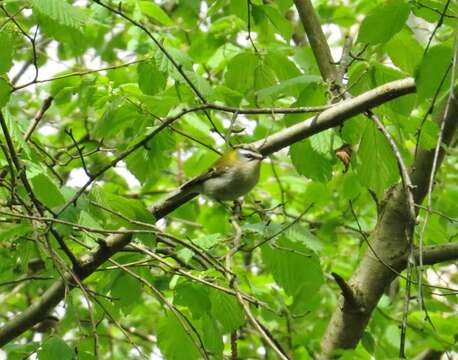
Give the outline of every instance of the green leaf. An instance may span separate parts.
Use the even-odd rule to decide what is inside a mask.
[[[444,77],[449,68],[453,54],[453,50],[450,46],[441,44],[430,48],[420,64],[416,76],[417,93],[421,100],[428,98],[432,98],[438,92]],[[449,89],[450,79],[450,70],[445,81],[444,81],[440,90],[443,92]]]
[[[209,250],[210,249],[222,241],[223,241],[222,235],[220,233],[217,233],[213,234],[205,235],[194,240],[194,243],[205,250]]]
[[[131,103],[120,103],[120,101],[115,100],[107,105],[105,111],[102,116],[97,122],[95,126],[94,133],[95,137],[109,138],[119,136],[122,131],[129,127],[134,126],[138,129],[142,127],[143,123],[147,121],[147,117],[140,114],[136,108]]]
[[[102,229],[102,226],[86,211],[81,211],[80,216],[79,214],[78,224],[80,225],[89,227],[97,229]],[[82,236],[85,243],[90,246],[94,246],[97,245],[96,239],[104,236],[102,234],[92,233],[88,233],[84,232]]]
[[[278,84],[256,91],[256,95],[261,99],[266,98],[270,96],[274,96],[279,97],[282,95],[289,96],[296,96],[300,90],[302,88],[313,82],[318,82],[322,79],[318,76],[312,75],[303,75],[283,81]]]
[[[264,58],[264,63],[268,66],[273,70],[280,81],[282,81],[294,78],[301,76],[301,73],[294,62],[290,60],[287,56],[281,53],[277,52],[269,52]]]
[[[415,70],[423,55],[423,48],[415,38],[411,31],[403,29],[390,40],[386,45],[387,52],[394,64],[402,70],[410,74],[414,74]]]
[[[62,360],[70,360],[77,356],[72,349],[67,345],[65,341],[58,337],[52,336],[46,341],[44,343],[41,349],[38,353],[38,360],[53,360],[57,359]]]
[[[65,199],[63,195],[55,183],[51,180],[49,176],[43,173],[37,175],[30,178],[31,185],[36,196],[40,201],[49,207],[52,208],[56,207],[65,203]]]
[[[206,349],[214,353],[216,359],[223,359],[222,352],[223,354],[224,346],[223,337],[220,333],[217,325],[217,321],[207,312],[201,320],[201,327],[203,330],[203,341]]]
[[[288,295],[293,296],[310,296],[318,291],[324,281],[322,272],[318,256],[302,243],[288,239],[285,235],[274,243],[279,247],[275,248],[267,244],[261,247],[262,256],[267,268],[272,274],[277,284],[283,288]],[[305,293],[300,292],[305,291]]]
[[[369,354],[373,354],[375,352],[375,348],[376,344],[375,345],[375,340],[372,335],[368,332],[366,331],[363,336],[361,340],[363,346]]]
[[[265,88],[270,87],[276,83],[275,75],[272,69],[266,65],[262,63],[257,66],[255,70],[254,85],[254,89],[258,90],[261,89]]]
[[[139,304],[139,300],[141,292],[141,285],[139,281],[132,276],[124,272],[120,272],[113,282],[111,289],[111,296],[115,298],[117,308],[121,308],[126,314],[134,305]]]
[[[323,205],[331,201],[331,194],[326,184],[324,183],[311,181],[307,185],[304,193],[304,197],[308,202],[313,203],[317,205]]]
[[[342,139],[346,142],[353,144],[357,144],[359,141],[365,128],[366,120],[362,115],[358,115],[345,121],[341,133]]]
[[[423,149],[428,150],[430,150],[436,147],[439,133],[439,127],[436,122],[430,121],[426,121],[423,125],[421,129],[420,140],[420,145]]]
[[[159,133],[147,144],[147,148],[140,148],[128,157],[126,161],[128,170],[132,172],[135,176],[138,179],[142,182],[147,182],[150,184],[154,183],[159,180],[159,177],[171,162],[171,157],[167,155],[167,152],[173,150],[175,145],[175,141],[171,130],[165,129]]]
[[[198,73],[186,70],[185,72],[187,76],[200,93],[206,98],[210,97],[213,95],[213,91],[211,86],[209,82],[205,78],[198,74]]]
[[[143,93],[149,95],[153,95],[159,92],[165,88],[167,80],[163,73],[159,71],[153,62],[145,62],[137,65],[138,83],[139,87]]]
[[[410,6],[405,0],[388,0],[375,7],[362,22],[359,33],[358,42],[364,42],[373,45],[386,42],[402,29],[410,13]]]
[[[129,219],[136,220],[148,223],[154,223],[154,219],[151,213],[144,205],[141,201],[127,198],[114,194],[98,186],[94,186],[91,190],[91,195],[95,200],[98,203],[116,212],[120,213]],[[138,227],[138,225],[134,225],[116,217],[112,219],[115,219],[120,222],[123,226],[131,228],[134,227]]]
[[[176,80],[180,82],[185,82],[182,76],[179,72],[176,67],[167,55],[158,49],[154,53],[154,59],[159,70],[164,73],[167,73]],[[192,59],[185,53],[178,49],[170,47],[167,47],[166,49],[171,58],[180,66],[181,66],[183,70],[187,70],[192,71]]]
[[[8,72],[11,67],[13,63],[14,44],[13,35],[12,31],[9,26],[4,26],[0,31],[0,43],[2,46],[2,56],[0,56],[0,75]]]
[[[332,162],[322,154],[314,150],[309,139],[294,143],[290,148],[290,157],[298,173],[316,181],[325,182],[330,180],[332,176]]]
[[[192,314],[195,319],[199,318],[207,314],[211,306],[208,290],[206,287],[193,283],[186,282],[179,284],[175,289],[174,305],[184,306],[189,308]]]
[[[275,29],[286,41],[290,41],[293,32],[291,22],[286,19],[278,10],[273,7],[268,5],[261,6],[261,8],[265,15],[269,20]]]
[[[332,140],[333,132],[332,128],[327,130],[323,131],[315,135],[310,138],[310,142],[312,147],[315,151],[324,155],[325,155],[329,154],[332,150]]]
[[[153,2],[149,1],[140,1],[139,5],[142,12],[142,13],[159,22],[167,26],[169,26],[173,24],[173,22],[169,17],[165,11],[158,5]]]
[[[416,3],[412,8],[414,15],[423,19],[430,23],[436,24],[440,21],[449,26],[455,26],[456,9],[456,5],[452,2],[443,3],[443,0],[422,0],[422,3]],[[447,3],[447,7],[445,6]]]
[[[220,325],[223,333],[229,333],[237,329],[245,323],[245,317],[242,309],[236,298],[217,290],[212,289],[210,292],[211,306],[211,314],[217,321]]]
[[[228,87],[243,93],[252,88],[254,84],[254,76],[258,62],[258,58],[251,53],[242,53],[233,58],[228,64],[227,69],[225,76],[225,82]]]
[[[33,229],[31,222],[26,220],[24,220],[19,223],[8,227],[4,226],[2,230],[0,230],[0,238],[2,241],[7,240],[13,240],[17,238],[25,235],[32,231]]]
[[[236,15],[241,19],[246,22],[247,22],[248,18],[248,1],[242,0],[231,0],[230,3],[230,12]]]
[[[327,100],[326,92],[327,92],[326,88],[320,83],[320,77],[313,75],[304,75],[304,87],[301,91],[298,98],[290,107],[314,106],[318,106],[326,104]],[[301,122],[306,118],[314,116],[312,114],[288,114],[284,116],[285,125],[290,126],[296,123]]]
[[[392,150],[388,142],[373,123],[369,122],[367,125],[361,141],[358,153],[358,160],[357,171],[359,180],[361,184],[381,195],[386,188],[396,182],[399,177],[399,173],[396,160]]]
[[[342,186],[341,191],[342,195],[345,199],[352,200],[354,199],[360,194],[362,189],[359,183],[357,175],[353,172],[348,171],[345,175]]]
[[[4,78],[0,77],[0,108],[4,107],[8,102],[10,97],[12,88],[8,81],[7,82]]]
[[[414,106],[415,106],[416,98],[414,95],[406,95],[393,100],[380,107],[391,112],[387,115],[391,117],[396,114],[400,114],[405,116],[409,116]],[[405,78],[405,75],[397,70],[390,67],[379,64],[375,64],[371,69],[372,73],[372,80],[375,80],[375,86],[377,86],[396,80]]]
[[[78,28],[86,22],[87,18],[82,10],[76,7],[72,6],[65,1],[61,0],[32,0],[32,4],[34,9],[38,11],[43,15],[47,16],[61,25]]]
[[[306,228],[301,225],[297,224],[287,229],[285,236],[292,241],[300,243],[304,245],[309,249],[314,251],[318,253],[323,249],[323,245],[320,242],[318,238],[314,235]],[[324,185],[319,183],[318,183],[320,185]]]
[[[178,321],[175,315],[168,314],[165,316],[161,317],[157,334],[158,339],[157,340],[158,345],[162,353],[169,360],[178,360],[187,359],[192,360],[200,358],[200,354],[194,342],[191,337],[192,336],[190,330],[184,329],[182,323]]]

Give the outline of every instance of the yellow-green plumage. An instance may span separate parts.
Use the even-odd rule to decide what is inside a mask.
[[[256,184],[259,178],[260,164],[263,156],[253,150],[241,149],[234,149],[225,153],[205,172],[201,175],[185,184],[180,188],[188,193],[201,193],[217,200],[234,200],[250,191]]]

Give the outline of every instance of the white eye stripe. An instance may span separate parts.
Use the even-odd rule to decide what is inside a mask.
[[[251,150],[242,148],[238,150],[240,155],[249,159],[260,159],[261,157],[261,156],[258,152]]]

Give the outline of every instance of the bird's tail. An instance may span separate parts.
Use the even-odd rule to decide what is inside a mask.
[[[153,207],[152,212],[156,219],[157,220],[165,216],[185,203],[199,194],[190,190],[192,189],[184,189],[182,187],[170,195],[165,199],[155,206]]]

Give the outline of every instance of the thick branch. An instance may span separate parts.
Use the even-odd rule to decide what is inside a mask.
[[[415,91],[415,84],[412,78],[394,81],[380,86],[356,97],[341,102],[311,118],[280,131],[252,144],[255,147],[265,156],[269,155],[298,141],[330,128],[337,126],[346,120],[364,111],[382,104],[390,100]],[[184,197],[180,199],[177,193],[174,193],[174,200],[166,199],[160,203],[154,206],[152,211],[156,219],[160,219],[183,204],[195,197],[195,194],[188,194]]]
[[[423,249],[423,265],[431,265],[439,263],[458,259],[458,242],[436,245],[428,246]],[[418,260],[419,254],[418,249],[415,255]]]
[[[409,78],[388,83],[352,99],[346,100],[321,113],[316,117],[290,127],[270,136],[264,140],[253,144],[258,147],[263,154],[267,155],[300,140],[324,130],[338,125],[347,119],[370,108],[380,105],[392,99],[415,91],[414,79]],[[71,282],[71,276],[66,279],[57,281],[44,293],[40,299],[15,318],[6,324],[0,331],[0,346],[4,345],[30,328],[41,320],[55,306],[63,299],[65,291],[65,281]],[[81,269],[76,274],[82,279],[86,278],[104,262],[130,242],[131,238],[130,234],[119,234],[109,237],[108,244],[102,243],[82,261]],[[183,201],[176,203],[164,201],[153,208],[153,215],[158,219],[166,215],[194,196],[190,196]]]
[[[409,213],[406,193],[401,183],[386,194],[376,227],[369,240],[371,247],[364,256],[349,282],[357,295],[359,301],[367,311],[363,313],[351,313],[341,306],[337,306],[322,341],[322,358],[330,358],[338,348],[354,348],[358,343],[371,316],[372,311],[378,302],[385,288],[396,276],[392,268],[402,271],[405,267],[409,246],[406,236],[409,224]],[[421,203],[428,191],[428,181],[434,162],[434,149],[428,151],[424,150],[420,151],[411,169],[411,177],[414,188],[413,192],[415,203]],[[437,123],[445,122],[441,150],[437,164],[438,169],[444,156],[444,147],[450,144],[456,131],[458,114],[458,102],[455,97],[451,97],[447,114],[439,114],[434,118]],[[424,264],[448,260],[444,254],[445,251],[442,244],[440,248],[429,248],[424,257]],[[449,252],[456,251],[455,247],[450,245]]]
[[[314,117],[280,131],[254,144],[263,155],[268,155],[305,138],[325,130],[339,125],[344,121],[371,108],[375,107],[395,98],[411,93],[415,92],[415,84],[413,78],[408,78],[391,82],[368,91],[356,97],[341,102],[317,115]]]
[[[336,85],[339,85],[338,73],[334,64],[329,46],[328,46],[326,38],[322,30],[319,19],[310,0],[293,0],[297,9],[311,47],[315,56],[321,74],[324,79]]]

